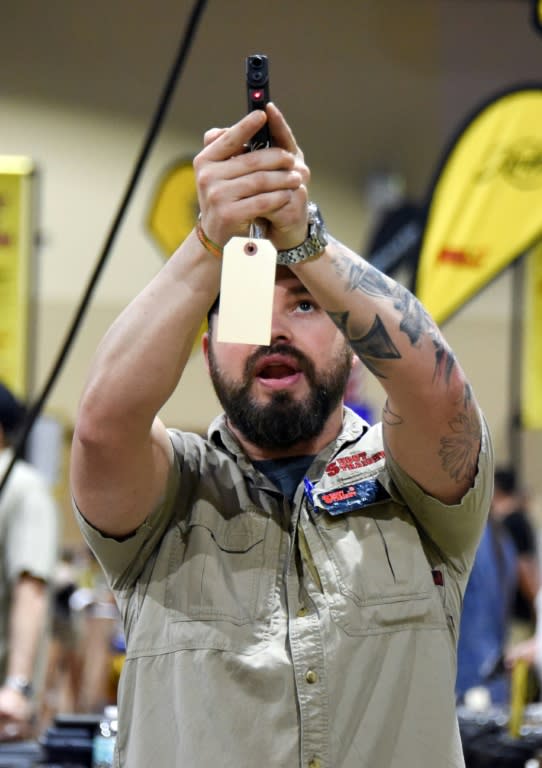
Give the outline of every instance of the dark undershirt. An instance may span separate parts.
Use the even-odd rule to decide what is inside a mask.
[[[253,461],[253,465],[278,487],[291,502],[299,484],[305,475],[314,458],[313,454],[279,459],[272,459]]]

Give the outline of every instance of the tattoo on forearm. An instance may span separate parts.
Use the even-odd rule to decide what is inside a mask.
[[[435,349],[434,381],[444,375],[445,382],[449,383],[456,361],[455,356],[443,339],[437,327],[418,299],[400,284],[391,282],[380,271],[363,261],[358,262],[341,252],[339,247],[333,259],[336,272],[344,278],[347,292],[358,290],[366,294],[391,300],[400,317],[399,330],[406,334],[412,346],[419,344],[423,336],[429,336]],[[349,312],[330,314],[333,320],[351,342],[357,354],[365,360],[364,340],[355,340],[353,331],[348,332],[347,324]],[[377,317],[378,321],[389,342],[386,346],[392,345],[397,355],[372,355],[378,358],[397,359],[401,357],[389,334],[385,331],[382,321]],[[369,339],[374,330],[374,326],[364,339]]]
[[[347,290],[352,291],[358,289],[367,294],[378,297],[382,297],[393,298],[393,291],[388,281],[382,273],[373,267],[350,262],[350,267],[347,276]]]
[[[473,408],[468,408],[465,412],[458,415],[448,423],[454,434],[450,436],[442,437],[440,442],[441,446],[439,452],[442,462],[443,469],[457,482],[465,480],[472,481],[476,471],[479,447],[480,433],[479,417]]]
[[[406,334],[413,346],[418,343],[423,333],[427,331],[430,324],[427,314],[420,303],[414,296],[405,290],[397,290],[396,289],[394,297],[394,306],[402,317],[400,324],[400,330]],[[397,286],[398,289],[402,287]]]
[[[368,369],[377,377],[387,378],[377,365],[377,361],[387,359],[397,359],[401,357],[400,353],[387,332],[380,317],[376,315],[372,328],[366,335],[360,338],[353,338],[352,334],[347,331],[349,313],[328,313],[337,326],[348,338],[355,353],[361,358]]]
[[[366,365],[375,375],[385,378],[385,374],[378,368],[377,361],[382,360],[399,359],[401,355],[388,333],[380,317],[376,315],[373,325],[369,332],[363,337],[359,339],[351,339],[351,343],[355,353],[364,361]]]
[[[328,312],[329,316],[334,323],[343,334],[349,339],[349,336],[347,326],[349,312],[345,311],[346,312]]]

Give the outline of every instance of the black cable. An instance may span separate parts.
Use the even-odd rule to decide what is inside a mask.
[[[206,4],[206,0],[196,0],[190,16],[176,56],[138,158],[97,263],[89,281],[85,292],[59,354],[41,394],[27,412],[21,431],[14,449],[14,455],[0,483],[0,496],[16,462],[23,454],[25,444],[33,424],[41,411],[55,383],[74,340],[99,278],[104,267],[142,171],[163,121],[181,71],[195,36],[197,26]]]

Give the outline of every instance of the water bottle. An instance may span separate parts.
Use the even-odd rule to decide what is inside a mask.
[[[105,707],[103,716],[93,740],[92,763],[92,768],[112,768],[113,764],[115,747],[117,732],[117,707],[112,705]]]

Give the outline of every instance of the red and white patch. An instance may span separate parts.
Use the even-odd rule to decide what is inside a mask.
[[[385,459],[385,452],[381,450],[369,455],[365,450],[351,455],[342,456],[338,457],[328,464],[325,471],[328,476],[332,477],[340,474],[352,472],[367,467],[371,467]]]

